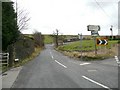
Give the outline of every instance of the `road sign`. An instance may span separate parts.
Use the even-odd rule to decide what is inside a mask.
[[[94,36],[99,36],[98,31],[91,31],[91,35]]]
[[[97,41],[97,45],[108,45],[108,40],[105,38],[97,38],[96,41]]]
[[[88,31],[100,31],[100,26],[98,25],[88,25],[87,27]]]

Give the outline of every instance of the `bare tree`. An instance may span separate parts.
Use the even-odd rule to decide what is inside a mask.
[[[57,28],[56,30],[56,34],[54,31],[53,34],[55,46],[56,47],[58,47],[58,36],[59,32]]]
[[[36,31],[35,30],[34,35],[35,47],[39,46],[40,47],[44,47],[44,38],[42,34],[41,33],[41,32]]]
[[[18,7],[18,4],[16,0],[16,16],[18,29],[19,31],[23,30],[28,29],[28,21],[30,20],[30,16],[29,18],[28,15],[29,13],[23,9],[20,9],[20,7]]]

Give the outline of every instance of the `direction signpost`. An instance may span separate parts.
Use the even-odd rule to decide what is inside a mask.
[[[95,48],[95,56],[97,53],[96,40],[96,37],[99,36],[98,31],[100,31],[100,26],[98,25],[88,25],[87,27],[88,31],[91,31],[91,34],[94,38]]]
[[[88,31],[100,31],[100,26],[98,25],[88,25],[87,27]]]
[[[95,36],[99,36],[98,31],[91,31],[91,35],[95,37]]]

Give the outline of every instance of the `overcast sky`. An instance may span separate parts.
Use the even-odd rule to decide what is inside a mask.
[[[101,29],[99,32],[100,35],[111,35],[110,28],[111,25],[113,25],[113,34],[116,35],[118,34],[118,1],[120,0],[17,0],[18,4],[20,8],[26,10],[28,13],[29,11],[29,16],[31,19],[29,22],[29,29],[27,30],[23,30],[22,33],[33,33],[35,29],[36,30],[39,31],[43,34],[51,34],[57,29],[63,34],[72,34],[78,35],[76,34],[81,33],[84,35],[89,35],[92,33],[89,31],[87,31],[87,25],[100,25]],[[14,1],[16,0],[11,0]]]

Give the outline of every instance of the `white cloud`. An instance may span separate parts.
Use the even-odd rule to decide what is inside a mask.
[[[101,29],[100,34],[105,35],[110,35],[111,33],[109,29],[111,24],[112,26],[113,24],[114,34],[117,34],[117,13],[117,1],[119,0],[115,0],[113,3],[113,0],[98,0],[96,1],[100,4],[99,5],[94,1],[96,0],[38,0],[34,1],[30,0],[18,0],[20,7],[22,7],[26,9],[30,12],[30,15],[29,15],[31,18],[30,25],[31,29],[28,31],[32,30],[37,29],[37,30],[47,34],[47,33],[52,34],[55,30],[56,28],[60,30],[63,34],[77,34],[79,33],[88,34],[90,35],[91,33],[87,31],[87,25],[91,24],[100,25],[101,27]],[[23,31],[23,33],[30,33],[34,31],[29,32],[27,31]]]

